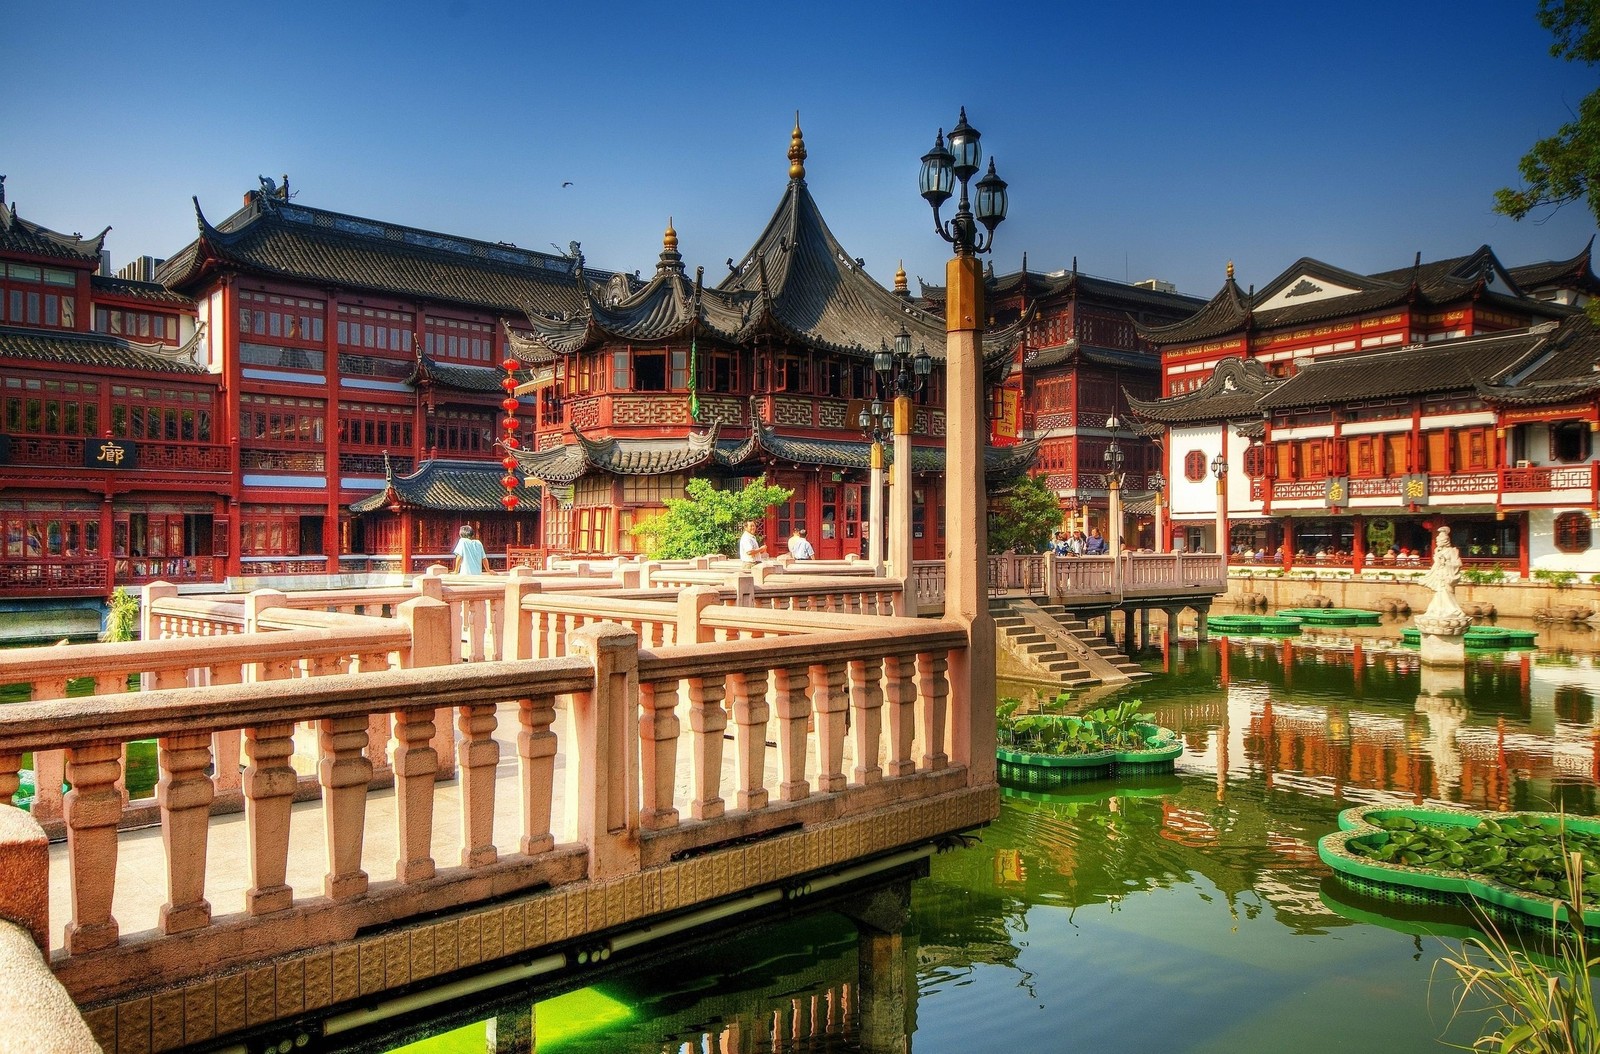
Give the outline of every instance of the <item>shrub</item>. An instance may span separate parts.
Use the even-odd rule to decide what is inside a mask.
[[[1462,570],[1461,579],[1465,584],[1480,585],[1496,584],[1503,581],[1508,573],[1497,563],[1492,569],[1467,568]]]
[[[1029,753],[1063,755],[1091,754],[1112,750],[1139,750],[1145,748],[1153,731],[1153,715],[1141,712],[1142,700],[1132,699],[1110,706],[1093,709],[1077,715],[1058,713],[1067,703],[1068,695],[1063,693],[1038,713],[1018,715],[1020,700],[1008,697],[1001,700],[997,712],[997,735],[1001,746]]]
[[[1532,572],[1532,576],[1535,580],[1551,584],[1558,590],[1564,590],[1577,581],[1579,577],[1578,572],[1569,570],[1556,571],[1547,569],[1537,569]]]
[[[117,586],[109,598],[109,610],[104,637],[109,642],[129,641],[135,639],[139,623],[140,602],[137,596],[128,592],[124,587]]]

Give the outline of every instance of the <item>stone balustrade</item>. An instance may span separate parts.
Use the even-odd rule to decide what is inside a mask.
[[[61,936],[54,969],[103,1040],[119,1018],[101,1012],[159,979],[184,1015],[184,986],[222,986],[221,976],[433,913],[675,867],[688,856],[950,799],[930,830],[992,816],[991,786],[971,784],[974,745],[951,736],[970,701],[953,697],[948,668],[966,636],[956,623],[727,606],[716,589],[692,590],[667,602],[544,594],[533,580],[500,580],[502,603],[520,615],[505,642],[513,661],[446,664],[448,604],[427,596],[403,603],[400,620],[272,607],[257,611],[255,632],[57,650],[120,649],[124,682],[88,698],[16,703],[0,714],[0,805],[11,801],[22,755],[61,752],[72,789],[65,799],[66,867],[72,875],[70,917],[24,923]],[[167,902],[144,929],[128,933],[115,914],[123,746],[156,737]],[[319,887],[298,889],[288,879],[296,727],[315,730],[324,846]],[[387,757],[393,770],[392,871],[374,876],[364,868],[375,757]],[[212,768],[227,769],[229,756],[242,758],[243,837],[216,843]],[[823,841],[785,867],[785,853],[760,853],[762,881],[895,843],[892,824],[854,848]],[[206,867],[214,854],[236,859],[249,877],[239,910],[214,914]],[[459,821],[444,856],[437,851],[441,758],[456,759]],[[585,617],[545,640],[550,657],[532,659],[534,618],[542,613]],[[395,668],[388,657],[409,647],[403,627],[383,636],[348,623],[404,621],[412,619],[411,658],[435,668]],[[648,903],[612,900],[583,926],[598,929],[648,915]],[[521,822],[509,844],[494,840],[496,796],[515,794]],[[515,723],[516,775],[496,784],[502,746],[494,734],[506,719]],[[142,693],[124,691],[127,664],[169,672]],[[342,640],[343,660],[304,654],[312,637]],[[261,672],[297,665],[302,676],[290,694]],[[217,749],[232,734],[243,744],[235,756]],[[639,628],[664,641],[641,650]],[[266,628],[321,621],[326,629]]]

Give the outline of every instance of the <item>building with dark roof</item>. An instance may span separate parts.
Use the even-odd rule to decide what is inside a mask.
[[[520,472],[544,485],[544,540],[550,548],[580,553],[636,552],[644,546],[629,529],[666,506],[698,474],[725,478],[733,485],[755,476],[794,490],[792,500],[772,511],[767,536],[779,539],[804,526],[820,559],[863,553],[870,505],[869,442],[857,423],[863,406],[887,397],[873,369],[872,355],[903,332],[933,359],[927,386],[914,397],[912,555],[923,560],[943,556],[944,318],[911,300],[902,275],[894,291],[878,285],[830,231],[805,181],[805,147],[797,124],[790,138],[788,184],[762,233],[716,285],[686,271],[670,220],[652,277],[641,286],[587,286],[577,309],[528,312],[529,340],[511,336],[512,351],[536,375],[539,409],[534,440],[516,454]],[[985,342],[985,359],[992,379],[1005,377],[1020,345],[1020,324],[994,327]],[[1026,444],[990,452],[989,467],[996,480],[1025,471],[1035,447]]]
[[[105,597],[114,585],[164,578],[216,580],[219,523],[226,523],[234,473],[218,376],[206,363],[193,300],[155,285],[100,275],[106,231],[93,238],[58,233],[23,217],[15,203],[7,205],[0,177],[0,539],[0,597]]]
[[[1366,277],[1302,260],[1259,294],[1242,294],[1230,273],[1224,288],[1195,318],[1151,335],[1164,343],[1165,398],[1132,401],[1135,414],[1166,446],[1170,483],[1166,493],[1174,543],[1211,549],[1222,533],[1235,562],[1347,568],[1356,573],[1427,566],[1436,529],[1447,524],[1466,564],[1527,575],[1533,570],[1600,572],[1600,553],[1591,534],[1600,480],[1593,437],[1600,426],[1600,335],[1580,306],[1596,285],[1587,250],[1570,261],[1505,270],[1486,247],[1470,256]],[[1285,306],[1287,294],[1310,284],[1313,301]]]

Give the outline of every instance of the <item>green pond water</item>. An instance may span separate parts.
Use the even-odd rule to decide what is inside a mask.
[[[1315,844],[1349,805],[1382,802],[1598,811],[1600,648],[1585,633],[1541,636],[1542,652],[1476,657],[1456,685],[1423,682],[1415,653],[1399,646],[1397,627],[1379,627],[1360,637],[1181,643],[1144,661],[1161,675],[1132,690],[1188,747],[1175,775],[1131,784],[1086,784],[1055,796],[1007,795],[999,818],[972,846],[934,857],[929,877],[912,885],[911,921],[899,956],[908,994],[899,1045],[863,1047],[856,931],[843,917],[827,913],[744,931],[718,945],[616,974],[589,988],[549,999],[530,991],[415,1026],[406,1037],[348,1049],[462,1052],[485,1050],[485,1016],[535,1004],[539,1051],[826,1051],[901,1049],[921,1052],[1118,1051],[1206,1052],[1439,1051],[1475,1036],[1473,1021],[1451,1021],[1453,983],[1436,961],[1472,929],[1468,913],[1366,900],[1343,889],[1316,857]]]

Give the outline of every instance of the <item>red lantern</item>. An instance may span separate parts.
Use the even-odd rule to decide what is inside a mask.
[[[518,463],[516,458],[509,455],[502,459],[501,463],[506,470],[510,472],[516,468]]]
[[[519,499],[515,494],[507,493],[501,500],[502,505],[509,511],[514,511],[517,507],[519,503]]]
[[[501,362],[502,368],[509,374],[515,372],[521,365],[520,361],[512,357],[508,357]]]
[[[518,427],[518,418],[513,414],[508,414],[502,421],[502,428],[508,432],[514,432]]]
[[[509,393],[513,392],[518,385],[518,383],[514,377],[509,375],[501,380],[501,387]]]
[[[518,480],[516,476],[508,472],[501,480],[502,485],[508,490],[512,490],[518,486]]]
[[[505,449],[514,450],[520,448],[520,443],[515,436],[508,435],[501,440],[501,444]]]
[[[502,401],[501,406],[508,414],[514,414],[521,404],[515,397],[508,397]]]

